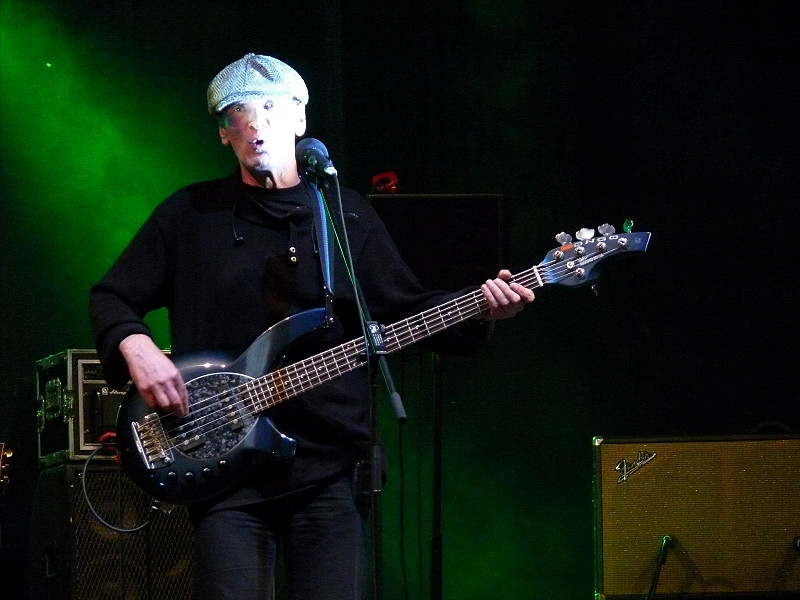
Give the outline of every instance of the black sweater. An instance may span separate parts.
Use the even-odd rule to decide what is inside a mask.
[[[313,189],[307,182],[289,189],[267,190],[244,185],[238,173],[226,178],[193,184],[177,191],[156,208],[108,272],[90,291],[90,321],[107,382],[121,388],[130,377],[118,347],[121,340],[134,333],[150,333],[142,318],[147,312],[162,307],[168,308],[173,355],[194,351],[221,350],[236,358],[267,328],[287,316],[323,305],[323,280],[314,242]],[[242,504],[277,495],[345,474],[365,454],[369,438],[369,390],[366,370],[361,367],[273,408],[270,416],[281,431],[299,441],[295,458],[287,465],[270,463],[256,470],[222,502]],[[343,209],[356,273],[373,320],[388,324],[457,296],[424,289],[400,257],[385,228],[372,208],[355,192],[343,190]],[[335,324],[294,353],[298,359],[328,347],[358,338],[361,334],[352,288],[339,252],[333,249]],[[427,339],[426,345],[438,352],[467,354],[478,349],[488,336],[488,328],[470,320]]]

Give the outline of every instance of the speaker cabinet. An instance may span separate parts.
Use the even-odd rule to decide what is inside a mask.
[[[190,598],[191,580],[191,530],[186,507],[170,507],[153,510],[151,501],[116,465],[100,464],[88,468],[85,480],[86,496],[82,484],[82,464],[67,463],[41,471],[32,512],[29,559],[31,600],[178,600]],[[135,529],[144,522],[150,524],[133,532],[121,533],[106,526],[93,514],[93,509],[102,520],[120,529]]]
[[[800,591],[800,438],[758,438],[647,440],[595,440],[595,596],[599,599],[644,598],[655,589],[658,598],[679,597],[799,597]]]

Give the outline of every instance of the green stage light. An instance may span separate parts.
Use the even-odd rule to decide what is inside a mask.
[[[215,124],[205,111],[204,88],[190,89],[164,71],[164,65],[142,63],[135,52],[103,34],[78,30],[46,2],[5,0],[2,9],[2,33],[0,37],[0,88],[2,96],[0,156],[3,164],[6,222],[15,223],[14,235],[39,241],[27,266],[44,296],[50,298],[49,309],[62,315],[64,321],[84,320],[88,288],[105,271],[155,205],[174,190],[189,182],[225,173],[232,163],[222,164]],[[169,343],[162,319],[157,319],[159,343]]]

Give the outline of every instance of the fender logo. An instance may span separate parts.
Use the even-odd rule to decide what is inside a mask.
[[[631,475],[656,457],[656,453],[642,450],[638,451],[636,459],[630,463],[624,458],[617,463],[614,470],[621,473],[617,481],[618,484],[625,482]]]

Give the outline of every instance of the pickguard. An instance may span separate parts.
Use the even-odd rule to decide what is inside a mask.
[[[248,434],[257,420],[243,405],[241,396],[236,396],[236,389],[254,379],[243,374],[222,372],[200,376],[186,383],[190,401],[190,410],[192,417],[192,429],[185,432],[179,427],[175,436],[168,435],[178,450],[194,459],[212,459],[226,454],[239,444]],[[191,443],[195,435],[200,436],[199,443]],[[185,439],[188,447],[184,450],[181,446]]]

